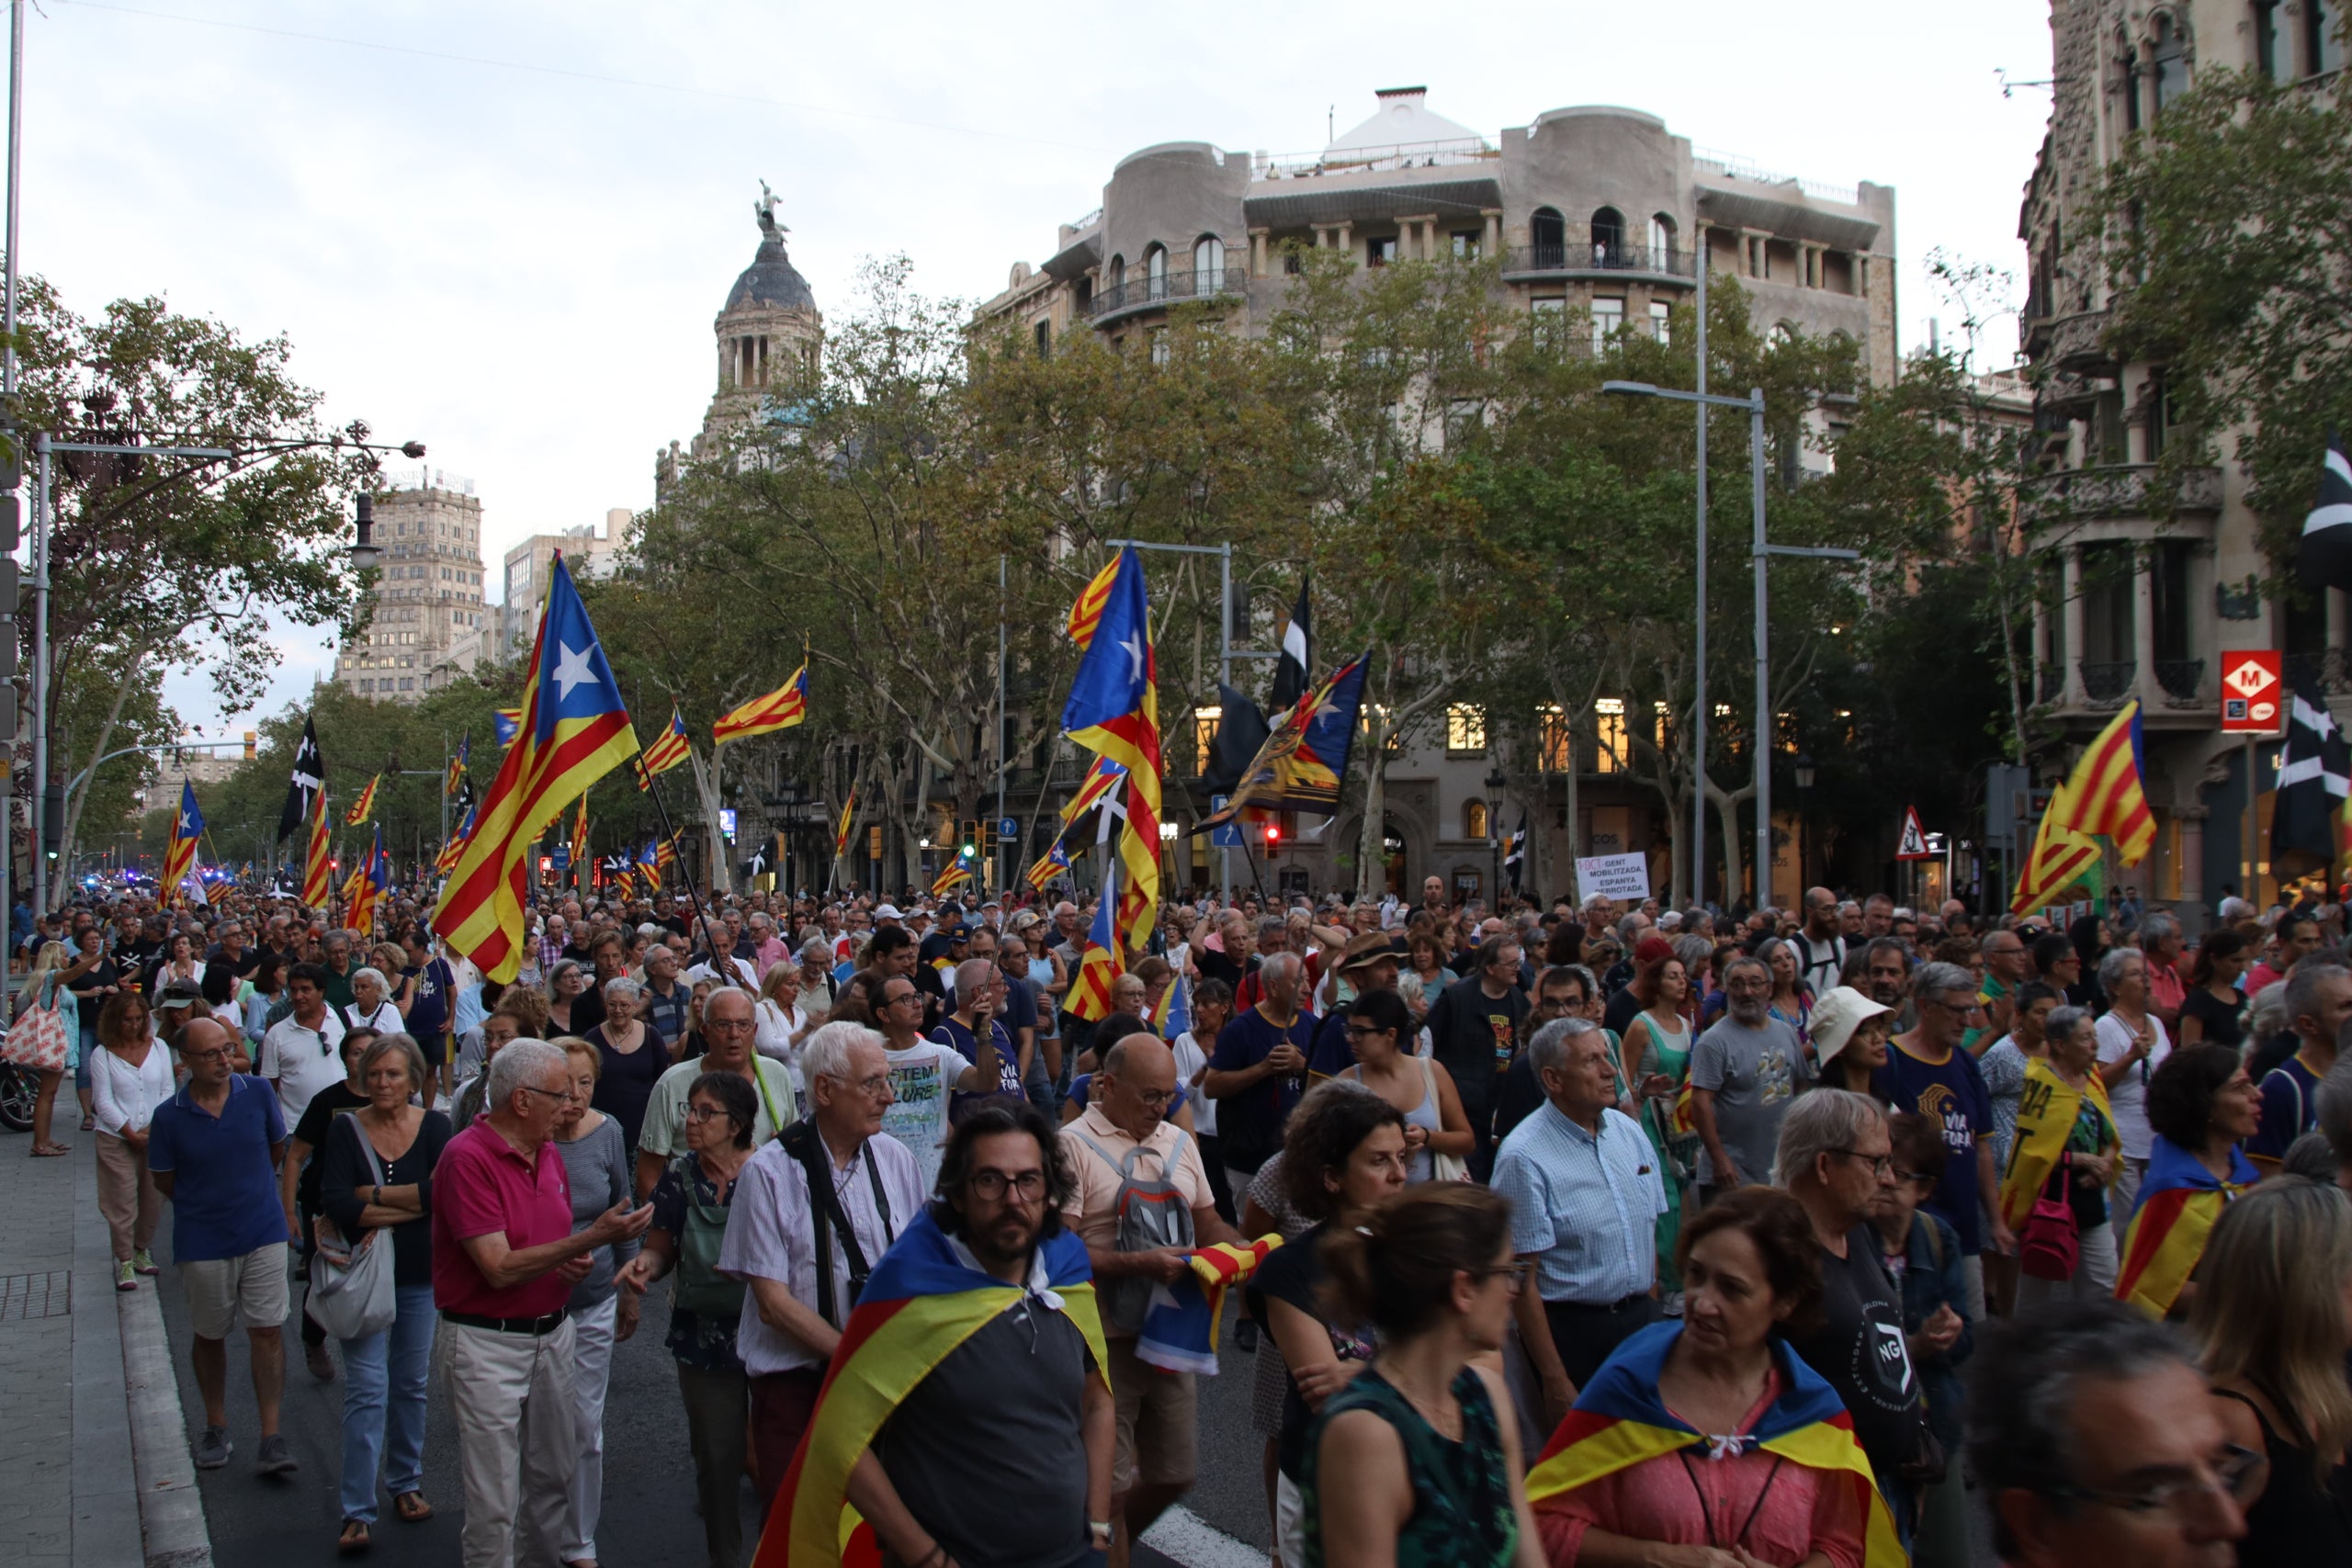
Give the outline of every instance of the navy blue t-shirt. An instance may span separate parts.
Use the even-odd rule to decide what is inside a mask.
[[[233,1073],[229,1079],[229,1096],[217,1118],[192,1102],[187,1087],[156,1109],[151,1124],[148,1160],[152,1171],[175,1175],[172,1197],[174,1258],[179,1263],[239,1258],[288,1237],[272,1148],[288,1137],[274,1087],[265,1079]]]
[[[1981,1251],[1981,1210],[1977,1145],[1995,1132],[1990,1098],[1976,1059],[1964,1050],[1953,1049],[1941,1065],[1927,1063],[1890,1043],[1887,1064],[1873,1076],[1873,1094],[1900,1111],[1918,1113],[1941,1127],[1947,1153],[1946,1164],[1932,1195],[1921,1207],[1945,1219],[1960,1236],[1964,1254],[1974,1255]]]
[[[1283,1124],[1303,1091],[1306,1071],[1264,1078],[1238,1094],[1217,1100],[1217,1125],[1224,1162],[1234,1168],[1252,1172],[1282,1146]],[[1215,1072],[1241,1071],[1263,1060],[1285,1039],[1306,1056],[1312,1047],[1316,1017],[1302,1010],[1286,1030],[1277,1029],[1257,1007],[1238,1014],[1220,1031],[1208,1066]]]
[[[2257,1129],[2245,1144],[2246,1152],[2274,1160],[2282,1160],[2288,1147],[2315,1124],[2318,1079],[2296,1054],[2264,1076],[2259,1083],[2260,1111]]]
[[[1003,1022],[992,1019],[989,1024],[998,1051],[999,1091],[1019,1094],[1022,1090],[1017,1050]],[[927,1037],[933,1042],[949,1046],[977,1066],[982,1049],[972,1030],[967,1028],[957,1017],[949,1013]]]

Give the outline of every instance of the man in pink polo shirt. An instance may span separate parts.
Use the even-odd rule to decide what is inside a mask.
[[[481,1115],[450,1141],[435,1168],[432,1187],[433,1284],[440,1319],[435,1347],[458,1431],[466,1516],[461,1539],[465,1568],[510,1568],[516,1560],[517,1514],[526,1497],[532,1540],[520,1554],[531,1562],[555,1561],[560,1551],[574,1459],[573,1328],[563,1309],[573,1284],[587,1274],[594,1251],[645,1231],[653,1210],[619,1203],[574,1235],[566,1167],[547,1144],[571,1090],[566,1054],[543,1041],[517,1038],[491,1058]]]

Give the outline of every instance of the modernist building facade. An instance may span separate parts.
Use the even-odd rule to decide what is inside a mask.
[[[2228,888],[2251,895],[2265,902],[2278,890],[2266,854],[2274,747],[2257,755],[2255,835],[2245,834],[2248,773],[2242,739],[2219,733],[2221,663],[2233,649],[2282,649],[2290,677],[2313,676],[2342,692],[2346,626],[2344,594],[2305,604],[2272,596],[2265,586],[2274,573],[2226,431],[2168,507],[2150,494],[2154,466],[2175,439],[2160,363],[2116,358],[2104,343],[2112,299],[2087,209],[2101,171],[2203,71],[2254,68],[2282,81],[2331,82],[2344,64],[2337,6],[2320,0],[2182,0],[2154,6],[2118,0],[2052,0],[2054,101],[2049,132],[2025,192],[2019,220],[2030,282],[2021,336],[2039,387],[2035,425],[2048,474],[2024,498],[2045,576],[2035,624],[2037,696],[2063,739],[2036,761],[2052,780],[2128,698],[2142,703],[2150,792],[2160,831],[2153,860],[2122,878],[2193,920]],[[2339,717],[2352,716],[2352,702],[2333,696]]]
[[[1261,332],[1285,301],[1299,250],[1339,251],[1363,268],[1447,255],[1499,259],[1500,288],[1533,321],[1557,321],[1570,348],[1600,343],[1616,330],[1664,333],[1673,305],[1693,293],[1700,265],[1741,280],[1760,319],[1809,334],[1851,337],[1874,383],[1897,376],[1894,190],[1880,185],[1842,187],[1767,173],[1734,157],[1696,149],[1655,116],[1613,106],[1556,108],[1490,137],[1436,114],[1420,86],[1379,91],[1372,116],[1317,152],[1293,156],[1231,151],[1200,141],[1142,148],[1114,165],[1095,211],[1060,228],[1044,262],[1013,265],[1006,289],[980,307],[981,324],[1012,329],[1043,353],[1081,332],[1142,352],[1178,304],[1218,302],[1230,330]],[[1387,863],[1373,879],[1413,895],[1430,874],[1462,895],[1492,897],[1504,839],[1521,825],[1545,836],[1555,884],[1570,855],[1643,853],[1662,895],[1677,831],[1664,800],[1627,765],[1632,737],[1656,721],[1607,696],[1580,722],[1578,820],[1566,822],[1564,786],[1532,808],[1498,790],[1482,714],[1457,707],[1390,763],[1383,832]],[[1362,818],[1351,812],[1321,826],[1308,821],[1261,874],[1272,885],[1320,889],[1351,881]],[[1183,819],[1177,783],[1197,769],[1197,735],[1215,727],[1207,716],[1176,716],[1170,754],[1171,815]],[[1204,840],[1179,840],[1179,879],[1216,882],[1221,864]],[[1793,897],[1794,857],[1773,875],[1775,896]],[[1251,874],[1235,853],[1234,874],[1246,886]]]
[[[368,630],[339,649],[330,679],[374,700],[413,703],[480,661],[495,625],[498,608],[485,604],[481,532],[482,506],[472,481],[432,468],[392,476],[373,500],[375,537],[384,553]]]

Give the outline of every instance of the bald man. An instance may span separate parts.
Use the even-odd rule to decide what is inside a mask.
[[[1192,1486],[1197,1469],[1197,1396],[1194,1373],[1166,1373],[1136,1358],[1136,1340],[1155,1288],[1174,1283],[1184,1273],[1192,1247],[1242,1239],[1216,1213],[1214,1197],[1193,1140],[1165,1118],[1177,1089],[1177,1062],[1167,1044],[1148,1032],[1136,1032],[1114,1043],[1095,1075],[1086,1111],[1060,1131],[1062,1151],[1078,1180],[1064,1211],[1065,1223],[1085,1241],[1099,1286],[1116,1413],[1113,1484],[1114,1565],[1126,1562],[1129,1543]],[[1131,1155],[1145,1150],[1132,1164],[1133,1180],[1166,1180],[1179,1190],[1190,1217],[1163,1246],[1123,1250],[1116,1201]]]

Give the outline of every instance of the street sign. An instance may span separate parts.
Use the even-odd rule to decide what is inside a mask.
[[[1239,823],[1232,822],[1211,829],[1211,846],[1218,848],[1241,848],[1245,846]],[[1229,797],[1223,795],[1212,795],[1212,814],[1224,808]]]
[[[1019,824],[1017,818],[1007,817],[999,819],[997,829],[1000,837],[1007,839],[1015,838],[1019,832]]]
[[[722,807],[718,813],[722,836],[731,841],[737,837],[737,808],[726,808]]]
[[[2276,734],[2280,728],[2284,712],[2281,685],[2281,653],[2271,649],[2246,649],[2222,654],[2221,682],[2222,707],[2221,730],[2225,733]]]
[[[560,840],[552,844],[548,857],[551,861],[553,869],[559,873],[570,870],[571,861],[570,845]]]
[[[1895,858],[1899,861],[1919,861],[1939,858],[1940,852],[1931,849],[1915,807],[1906,805]]]

